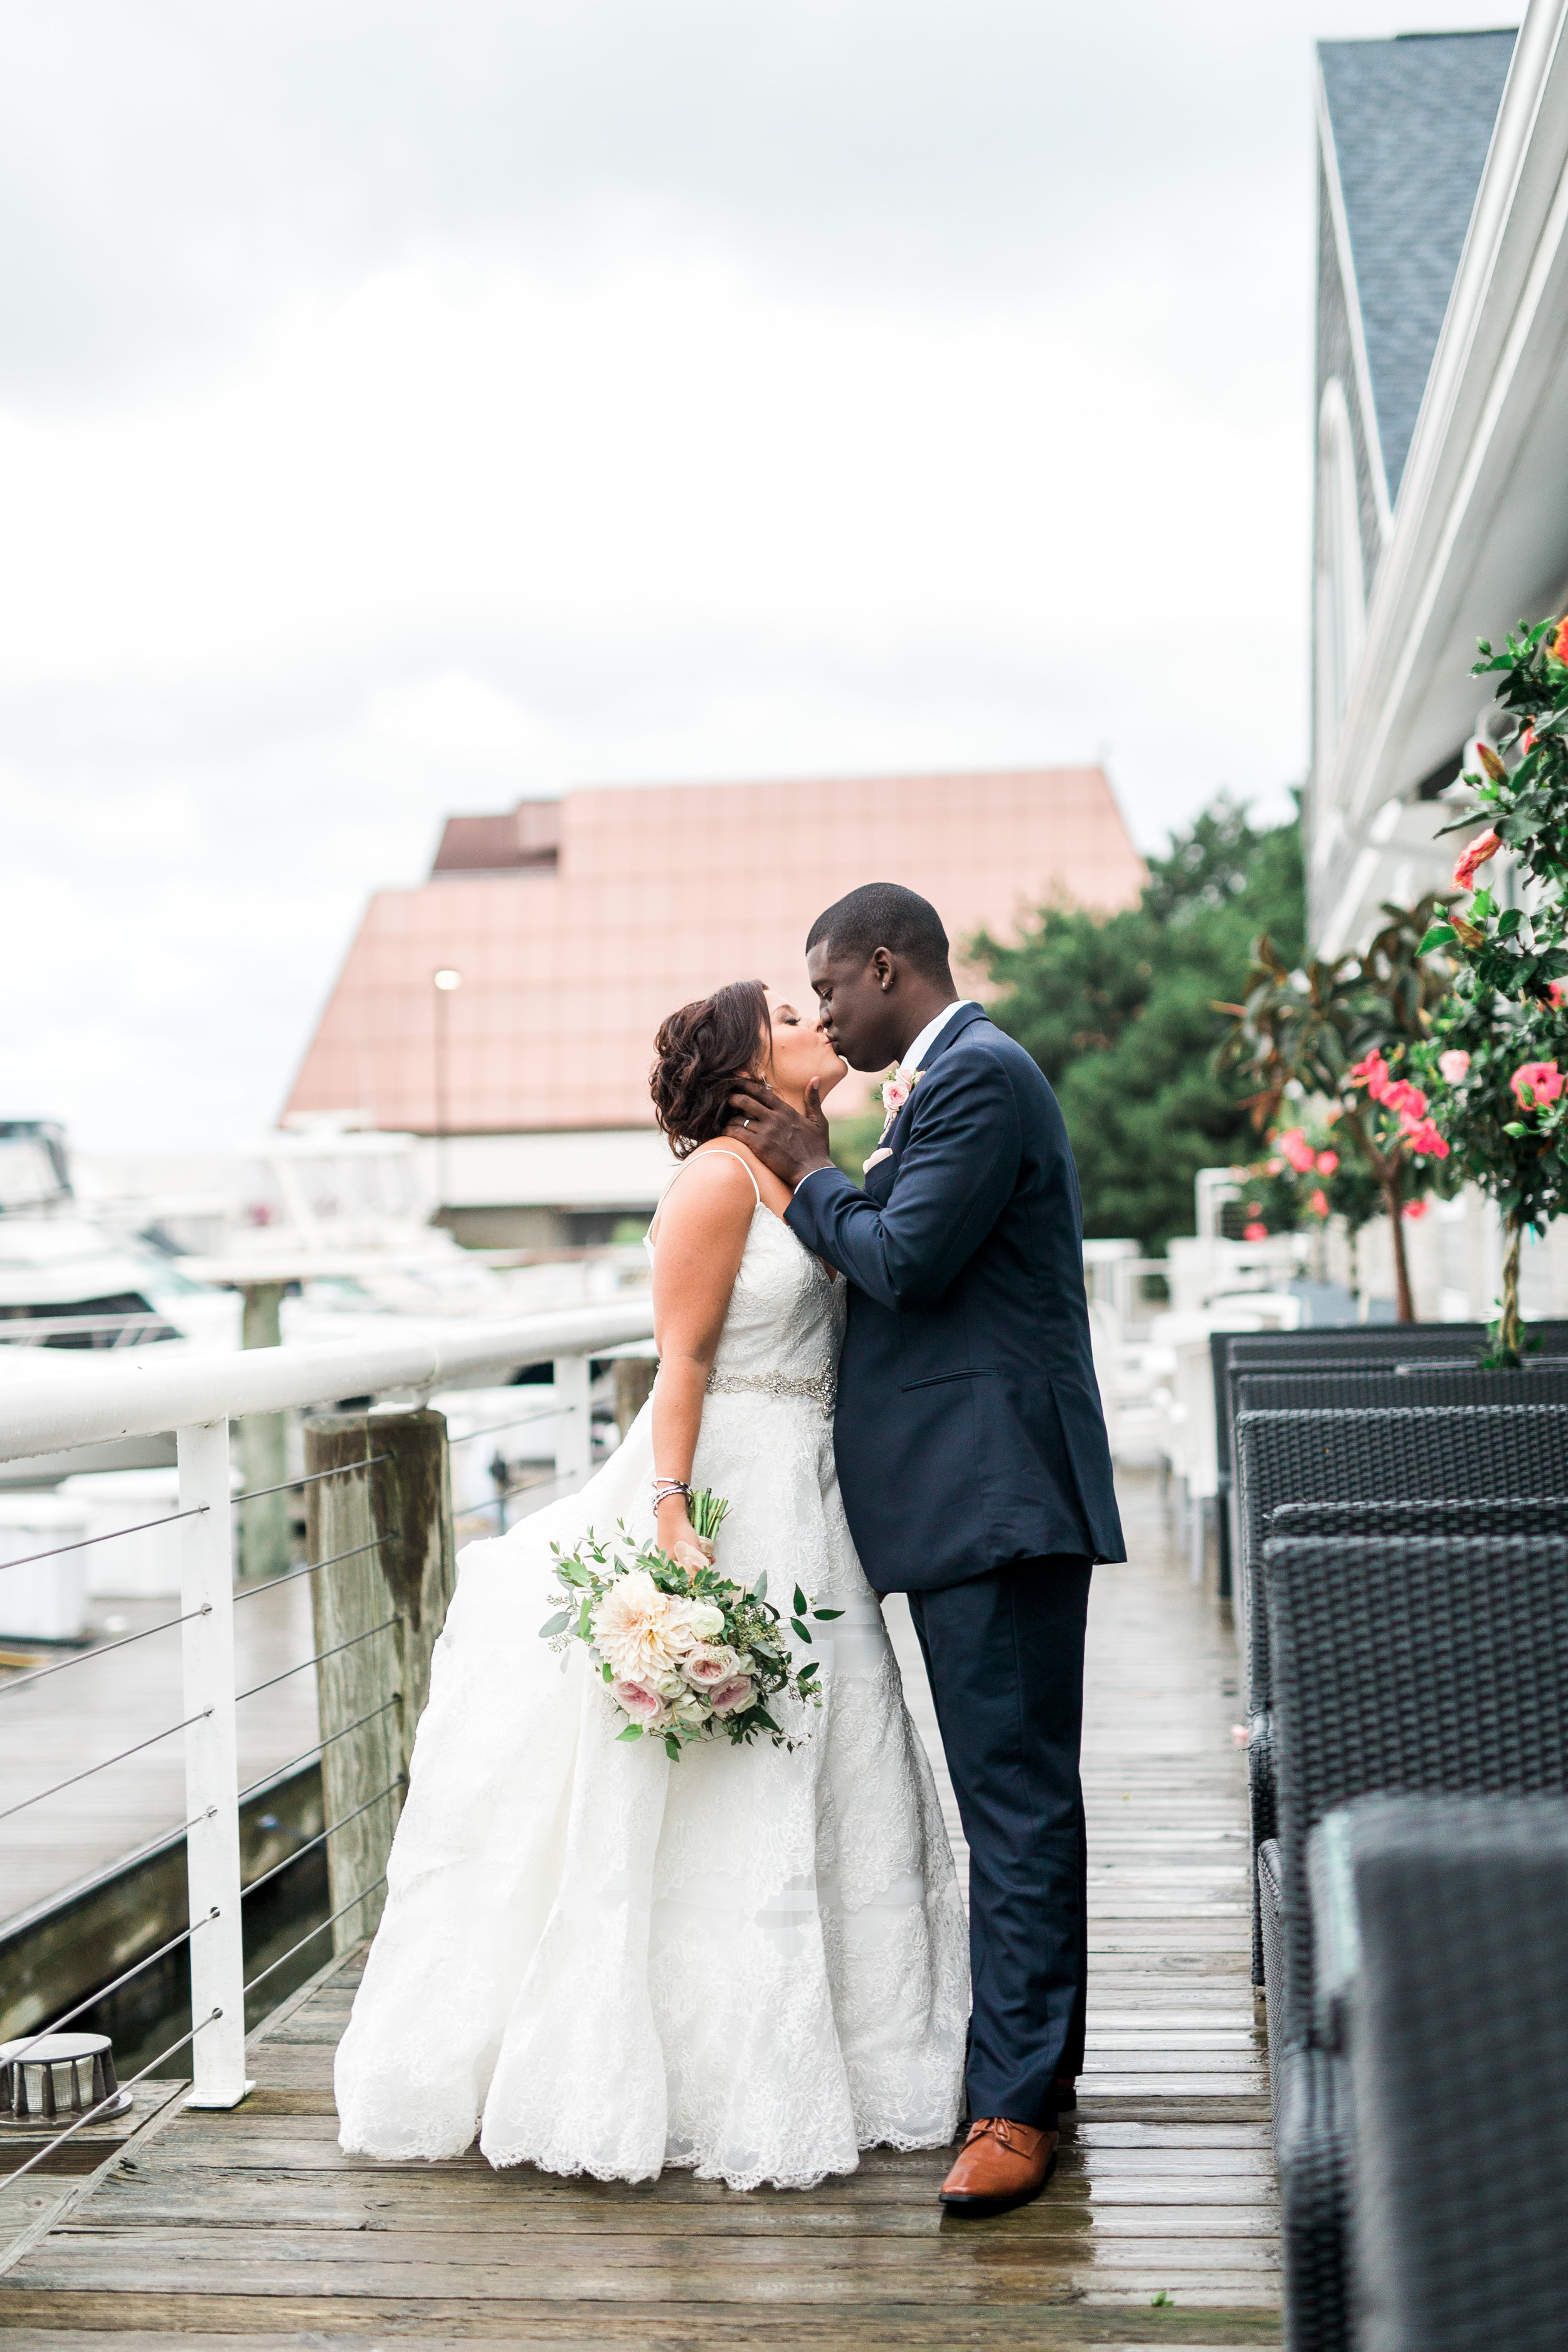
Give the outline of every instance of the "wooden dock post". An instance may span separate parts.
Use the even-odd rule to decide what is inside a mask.
[[[306,1473],[338,1472],[307,1486],[309,1558],[335,1563],[312,1577],[325,1824],[344,1824],[327,1843],[331,1911],[352,1905],[333,1928],[333,1950],[343,1951],[374,1931],[384,1905],[383,1875],[401,1807],[415,1730],[428,1696],[430,1655],[454,1588],[455,1563],[446,1421],[437,1411],[393,1410],[310,1415],[305,1423]]]

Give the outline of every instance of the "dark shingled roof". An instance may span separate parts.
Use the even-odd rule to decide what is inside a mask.
[[[1319,44],[1376,414],[1376,425],[1390,499],[1396,496],[1472,211],[1516,37],[1513,29]]]

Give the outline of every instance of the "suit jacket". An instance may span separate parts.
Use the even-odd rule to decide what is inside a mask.
[[[805,1245],[838,1268],[850,1285],[834,1432],[837,1471],[849,1526],[869,1581],[880,1591],[940,1590],[1016,1559],[1065,1551],[1116,1561],[1125,1558],[1090,1342],[1081,1252],[1081,1206],[1071,1150],[1056,1097],[1035,1062],[974,1006],[954,1014],[931,1048],[923,1074],[884,1139],[889,1154],[868,1171],[862,1192],[837,1169],[814,1174],[796,1190],[786,1220]]]

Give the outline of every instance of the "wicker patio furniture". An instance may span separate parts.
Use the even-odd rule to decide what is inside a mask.
[[[1286,2324],[1291,2346],[1354,2343],[1361,2352],[1549,2352],[1564,2343],[1562,2268],[1568,2222],[1568,1804],[1554,1797],[1372,1796],[1330,1812],[1313,1833],[1307,1854],[1318,1969],[1314,2047],[1300,2051],[1287,2095],[1292,2152]]]

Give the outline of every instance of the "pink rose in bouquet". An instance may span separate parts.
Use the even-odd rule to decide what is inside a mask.
[[[721,1718],[735,1715],[750,1706],[754,1696],[754,1688],[750,1679],[742,1675],[735,1675],[707,1695],[709,1706],[715,1717]]]

